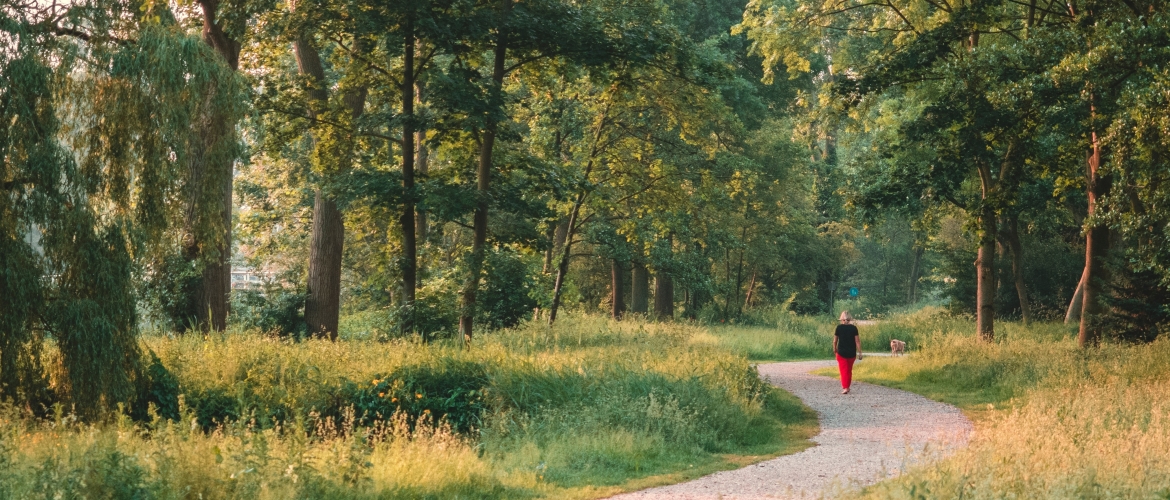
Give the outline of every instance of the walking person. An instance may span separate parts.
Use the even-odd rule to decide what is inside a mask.
[[[849,394],[852,376],[852,368],[855,361],[862,358],[861,345],[858,329],[853,323],[853,318],[848,311],[842,311],[839,318],[840,323],[836,328],[833,341],[833,348],[838,364],[842,389],[842,394]]]

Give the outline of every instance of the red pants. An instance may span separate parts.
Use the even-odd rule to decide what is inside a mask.
[[[843,389],[847,389],[850,388],[852,376],[852,368],[856,358],[845,358],[836,353],[836,359],[838,363],[841,383]]]

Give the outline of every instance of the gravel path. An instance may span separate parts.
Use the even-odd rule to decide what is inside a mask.
[[[620,500],[810,498],[832,496],[896,475],[909,465],[938,458],[966,444],[973,429],[971,422],[954,406],[936,402],[906,391],[855,382],[849,395],[842,395],[837,378],[810,375],[810,371],[825,367],[836,367],[835,360],[762,364],[758,366],[761,377],[774,385],[791,392],[818,413],[822,432],[812,439],[817,445],[801,452],[758,463],[741,469],[715,473],[689,482],[640,491],[613,497]]]

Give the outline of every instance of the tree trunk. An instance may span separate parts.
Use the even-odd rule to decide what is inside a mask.
[[[546,255],[546,259],[544,267],[544,272],[551,272],[556,255],[561,251],[565,243],[568,230],[568,224],[567,219],[561,219],[552,230],[552,246]]]
[[[616,259],[611,259],[611,317],[615,320],[621,320],[624,315],[625,309],[625,304],[622,284],[624,273],[623,265]]]
[[[673,319],[674,309],[674,287],[672,277],[663,269],[659,268],[655,270],[654,315],[658,321]],[[666,241],[667,248],[673,251],[673,240],[672,236],[667,236]]]
[[[996,180],[991,175],[991,168],[983,163],[976,165],[979,175],[980,193],[982,197],[979,209],[979,226],[982,231],[979,235],[979,254],[975,261],[976,282],[976,298],[975,329],[979,336],[979,340],[990,342],[996,339],[996,235],[998,228],[996,217],[996,207],[991,205],[991,195],[996,185]],[[978,41],[978,37],[972,34],[972,43]]]
[[[309,271],[305,309],[305,319],[308,335],[337,340],[340,305],[340,289],[344,231],[343,218],[334,201],[319,189],[315,193],[310,244]],[[308,92],[309,99],[318,104],[326,102],[328,97],[324,73],[318,52],[305,37],[300,37],[294,43],[294,51],[299,73],[311,77],[312,85]],[[343,99],[354,119],[364,112],[365,89],[359,89],[345,93]],[[316,118],[316,114],[310,102],[310,118]]]
[[[414,333],[414,309],[417,285],[417,248],[415,220],[415,188],[414,169],[415,165],[414,94],[415,85],[414,62],[415,40],[412,20],[407,19],[405,29],[404,42],[402,94],[402,166],[404,201],[400,221],[403,243],[403,257],[401,261],[401,271],[403,279],[403,299],[404,313],[400,331],[405,334]]]
[[[739,297],[742,286],[743,273],[745,253],[745,249],[741,247],[741,250],[737,267],[736,281],[734,293],[737,306],[739,303]],[[747,228],[745,227],[743,231],[743,235],[741,237],[741,242],[745,242],[746,238]],[[742,315],[743,308],[739,307],[737,311],[737,318]]]
[[[757,279],[757,274],[758,270],[753,268],[752,274],[749,283],[746,293],[743,309],[749,309],[751,305],[753,297],[755,287]]]
[[[559,228],[559,224],[550,224],[546,231],[545,236],[550,245],[545,251],[544,260],[542,268],[542,274],[547,274],[551,271],[553,259],[556,251],[555,236]]]
[[[654,304],[654,314],[657,320],[668,320],[673,318],[674,308],[674,288],[672,278],[665,272],[661,270],[656,270],[654,283],[655,287]]]
[[[309,335],[323,337],[333,340],[337,340],[340,304],[340,289],[341,257],[344,239],[344,229],[342,216],[334,201],[318,190],[315,195],[310,248],[309,275],[305,308],[305,318]]]
[[[630,308],[631,312],[644,314],[648,312],[649,300],[649,274],[647,269],[643,264],[635,263],[632,267],[631,304]]]
[[[1018,231],[1018,217],[1012,216],[1005,218],[1004,236],[1011,251],[1013,277],[1020,304],[1022,321],[1026,326],[1032,321],[1030,306],[1023,273],[1023,252]]]
[[[1083,294],[1084,284],[1089,271],[1087,266],[1083,270],[1082,275],[1078,282],[1066,313],[1065,324],[1078,323],[1079,325],[1083,304]]]
[[[336,339],[338,326],[341,258],[344,236],[343,222],[335,203],[318,189],[315,194],[310,245],[309,272],[305,310],[305,318],[308,335]],[[294,50],[299,72],[312,78],[312,86],[307,93],[311,101],[325,102],[327,98],[324,74],[318,52],[303,36],[294,43]],[[315,118],[316,114],[310,102],[310,116]]]
[[[213,329],[220,332],[226,329],[227,317],[230,311],[230,279],[231,265],[233,170],[232,159],[213,156],[207,161],[193,163],[194,168],[207,169],[212,177],[221,177],[223,181],[220,186],[218,199],[219,218],[222,224],[222,239],[216,247],[216,258],[205,260],[200,283],[195,291],[193,316],[197,327],[202,330]],[[203,24],[202,37],[205,43],[213,48],[233,71],[238,71],[240,44],[227,36],[217,21],[218,0],[201,0],[199,4],[203,13]],[[207,110],[213,115],[208,117],[207,129],[195,131],[200,137],[196,146],[203,148],[198,157],[207,158],[206,153],[219,141],[234,140],[236,123],[230,123],[213,110]],[[201,242],[194,241],[192,237],[190,246],[183,253],[192,259],[201,258]],[[191,210],[189,214],[188,227],[195,228],[197,223],[192,217],[197,217],[201,210]],[[193,203],[202,198],[201,187],[193,185]],[[201,172],[193,174],[195,178],[210,177]]]
[[[552,325],[555,321],[559,307],[565,278],[567,274],[571,252],[571,247],[574,236],[581,222],[579,222],[580,212],[591,190],[585,186],[579,193],[570,213],[566,226],[565,238],[562,250],[562,256],[558,267],[558,271],[554,286],[553,298],[549,313],[549,324]],[[597,157],[600,152],[602,134],[608,117],[609,104],[608,102],[595,127],[593,139],[583,177],[585,181],[589,182],[592,171],[596,164]]]
[[[567,276],[571,254],[572,242],[580,210],[588,193],[583,191],[579,193],[571,211],[567,226],[568,228],[566,241],[562,247],[562,254],[559,261],[557,273],[554,285],[553,298],[549,311],[548,324],[552,325],[556,319],[561,299],[564,283]],[[586,173],[586,179],[588,179],[588,170]]]
[[[473,222],[473,242],[468,264],[469,276],[462,291],[459,330],[464,345],[469,345],[472,339],[477,296],[484,259],[487,234],[488,214],[490,203],[490,180],[492,168],[492,158],[498,123],[494,118],[489,117],[483,131],[477,170],[477,202]],[[501,0],[499,26],[494,54],[492,83],[493,105],[501,105],[503,91],[502,84],[505,74],[505,66],[507,51],[507,32],[503,28],[507,21],[508,14],[511,9],[511,0]]]
[[[731,281],[731,264],[730,249],[725,247],[725,254],[724,258],[725,264],[725,274],[727,281],[727,283],[730,287]],[[729,310],[732,299],[730,290],[726,292],[722,315],[722,321],[726,322],[729,318]],[[738,296],[738,290],[734,293]],[[737,296],[735,300],[739,300]]]
[[[917,302],[917,286],[919,278],[921,262],[924,252],[924,248],[921,246],[915,246],[910,276],[910,280],[907,297],[908,303],[912,305]]]
[[[415,173],[424,178],[429,174],[429,149],[425,141],[427,134],[426,129],[420,125],[415,134],[416,151],[415,162]],[[426,211],[416,207],[416,229],[417,241],[425,245],[428,238],[428,223]],[[425,99],[425,84],[420,81],[416,81],[416,102],[422,104]]]
[[[981,222],[985,235],[981,237],[981,241],[976,262],[977,272],[977,331],[980,339],[987,341],[994,341],[994,305],[995,291],[994,258],[995,246],[994,239],[995,223],[994,210],[985,207],[981,216]]]
[[[1085,268],[1082,286],[1082,307],[1078,335],[1078,343],[1080,347],[1097,346],[1102,336],[1102,323],[1101,318],[1104,308],[1101,299],[1109,278],[1106,261],[1110,245],[1110,235],[1108,227],[1102,224],[1090,222],[1091,225],[1086,233],[1086,247]],[[1088,213],[1087,220],[1092,221],[1101,199],[1110,189],[1110,180],[1099,173],[1100,157],[1100,146],[1096,132],[1094,130],[1091,134],[1092,149],[1088,157]]]

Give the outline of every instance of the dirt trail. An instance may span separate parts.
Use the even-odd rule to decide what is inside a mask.
[[[760,376],[774,385],[791,392],[818,413],[822,432],[812,439],[817,445],[801,452],[776,458],[736,470],[720,472],[688,482],[640,491],[613,497],[620,500],[811,498],[828,497],[894,476],[909,465],[939,458],[967,444],[973,429],[971,422],[954,406],[936,402],[906,391],[855,382],[849,395],[842,395],[837,378],[810,375],[809,371],[836,365],[834,360],[760,364]]]

